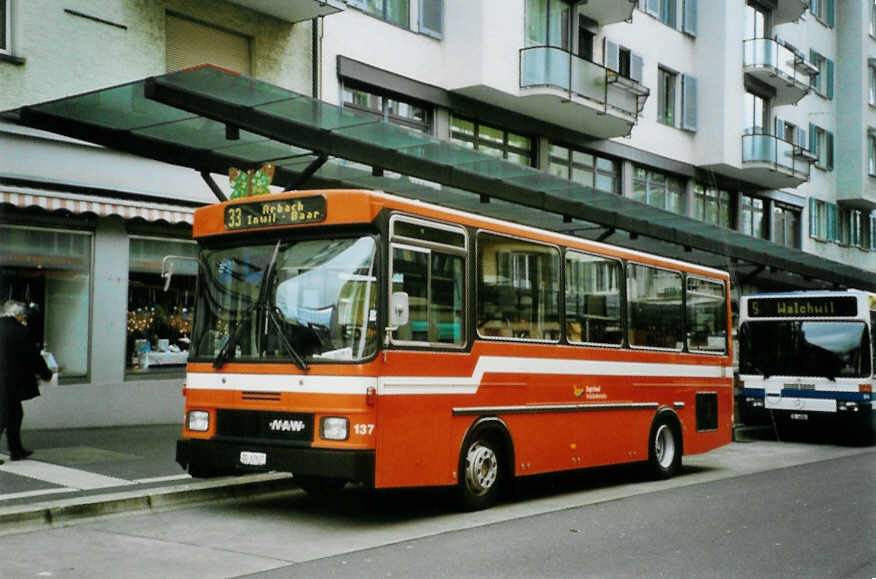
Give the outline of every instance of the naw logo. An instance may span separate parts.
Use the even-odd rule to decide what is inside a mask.
[[[267,423],[268,429],[272,432],[300,432],[306,429],[306,425],[302,420],[286,419],[275,419]]]

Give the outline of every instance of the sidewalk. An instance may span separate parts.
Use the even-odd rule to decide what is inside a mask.
[[[0,459],[6,461],[0,467],[0,534],[26,531],[45,526],[63,526],[76,520],[132,511],[156,511],[205,502],[245,497],[295,488],[290,475],[285,473],[269,473],[211,479],[192,479],[175,461],[175,444],[181,433],[181,425],[158,425],[79,429],[35,430],[22,432],[25,446],[35,452],[28,459],[14,462],[8,461],[8,455],[0,451]]]

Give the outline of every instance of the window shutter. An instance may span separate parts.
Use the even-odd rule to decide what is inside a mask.
[[[630,56],[630,78],[635,81],[641,84],[643,81],[643,57],[639,54],[631,51]]]
[[[826,93],[827,98],[832,99],[833,97],[834,66],[834,62],[829,59],[825,59],[826,68],[826,72],[825,87],[823,87]]]
[[[784,122],[780,117],[776,116],[774,126],[775,124],[775,131],[774,133],[776,137],[780,139],[784,139]]]
[[[829,27],[833,28],[835,24],[835,17],[834,4],[835,4],[834,0],[827,0],[826,5],[826,20]]]
[[[809,232],[811,238],[817,238],[818,231],[817,222],[817,214],[816,199],[810,196],[809,201]]]
[[[604,66],[609,69],[618,72],[619,70],[619,45],[605,38],[604,41]]]
[[[833,133],[829,131],[825,131],[826,151],[826,164],[828,170],[833,170],[834,163],[833,148],[834,142]]]
[[[801,127],[797,127],[797,145],[802,149],[806,149],[810,145],[807,141],[807,131]]]
[[[250,41],[248,37],[223,30],[191,20],[167,14],[165,22],[165,54],[167,71],[171,72],[188,68],[208,62],[246,75],[250,74],[251,57],[250,50]]]
[[[436,38],[442,38],[443,32],[443,0],[420,0],[419,19],[419,30],[423,33]]]
[[[697,81],[695,77],[683,73],[682,78],[682,109],[681,128],[687,130],[695,132],[697,129]]]
[[[697,0],[684,0],[683,27],[683,32],[695,37],[697,36],[697,19],[698,15],[697,4]]]
[[[827,239],[830,241],[839,241],[838,230],[838,223],[837,206],[832,203],[826,203],[827,227]]]
[[[659,17],[660,0],[646,0],[645,10],[650,14],[656,17]]]

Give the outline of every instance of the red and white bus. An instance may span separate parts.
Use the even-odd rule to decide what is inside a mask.
[[[193,234],[199,245],[198,293],[185,390],[185,425],[176,460],[195,477],[251,471],[289,471],[306,491],[326,491],[353,481],[375,487],[456,486],[465,509],[489,507],[512,477],[631,462],[647,462],[659,478],[677,473],[683,453],[702,453],[732,441],[732,367],[728,276],[726,272],[380,193],[347,189],[276,194],[221,203],[196,210]]]

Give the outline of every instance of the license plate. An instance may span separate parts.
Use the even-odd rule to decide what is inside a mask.
[[[809,417],[808,414],[802,413],[792,413],[789,417],[793,420],[807,421]]]
[[[263,452],[241,451],[239,460],[241,464],[249,466],[262,466],[266,465],[267,454]]]

